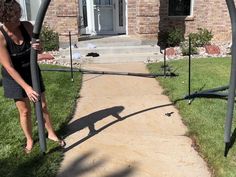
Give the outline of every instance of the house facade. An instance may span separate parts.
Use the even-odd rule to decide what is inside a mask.
[[[135,36],[142,38],[157,38],[158,34],[174,27],[181,28],[185,35],[189,34],[191,32],[196,32],[198,28],[205,28],[212,31],[214,35],[214,40],[223,41],[231,41],[231,24],[225,0],[213,0],[209,1],[203,0],[66,0],[51,0],[45,19],[45,23],[59,33],[61,41],[68,41],[68,35],[70,30],[73,40],[77,41],[79,36],[84,34],[89,35],[103,35],[108,34],[112,35],[123,34]],[[42,0],[19,0],[23,7],[23,18],[34,21],[37,10]]]

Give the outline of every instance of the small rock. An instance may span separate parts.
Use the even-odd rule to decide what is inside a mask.
[[[167,48],[166,51],[166,56],[175,56],[176,54],[176,52],[174,48],[172,46],[171,48]]]
[[[48,53],[41,53],[43,54],[38,54],[38,58],[39,62],[41,60],[50,60],[54,59],[54,56]]]
[[[207,53],[211,55],[219,55],[220,53],[220,48],[218,46],[214,45],[207,45],[205,46],[206,52]]]

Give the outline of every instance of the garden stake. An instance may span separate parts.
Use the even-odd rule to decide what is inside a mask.
[[[164,64],[160,67],[163,69],[164,77],[167,76],[167,71],[170,71],[170,68],[168,64],[166,64],[166,48],[165,46],[164,52],[164,54],[161,50],[160,48],[160,53],[163,53],[163,56]]]
[[[71,69],[70,67],[71,75],[71,81],[73,82],[74,81],[73,76],[73,72],[72,59],[72,53],[71,40],[71,33],[69,30],[69,38],[70,52],[70,65]]]
[[[191,92],[191,39],[189,35],[189,71],[188,86],[188,95],[190,96]],[[188,104],[189,103],[190,104],[191,103],[191,99],[189,98]]]
[[[166,76],[166,66],[167,68],[166,61],[166,47],[164,50],[164,76]]]

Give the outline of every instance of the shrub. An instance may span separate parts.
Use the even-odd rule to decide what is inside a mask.
[[[179,46],[179,45],[183,40],[184,42],[184,34],[182,30],[177,28],[173,28],[173,29],[166,31],[160,31],[158,34],[158,45],[162,47],[162,48],[171,47]]]
[[[208,44],[210,44],[210,42],[213,37],[213,36],[212,32],[206,29],[198,28],[198,32],[196,33],[190,33],[189,36],[191,39],[191,44],[192,42],[193,46],[198,47],[202,47]]]
[[[184,34],[182,30],[177,28],[175,28],[168,31],[168,33],[167,42],[168,46],[175,47],[175,46],[179,46],[182,41],[184,41]]]
[[[189,42],[190,41],[186,40],[182,42],[181,41],[180,47],[183,55],[186,56],[184,55],[189,55]],[[198,50],[197,47],[191,44],[191,54],[198,54]]]
[[[43,26],[42,29],[41,33],[40,38],[43,43],[43,50],[45,51],[49,51],[58,50],[59,48],[59,34],[51,29],[49,26]]]

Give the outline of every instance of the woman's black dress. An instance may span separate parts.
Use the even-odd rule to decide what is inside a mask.
[[[22,34],[24,38],[23,44],[19,45],[15,44],[13,40],[9,37],[7,33],[3,28],[4,27],[0,27],[0,30],[4,36],[7,44],[7,49],[11,58],[14,67],[18,73],[19,73],[26,83],[32,86],[31,74],[30,65],[30,52],[31,46],[30,42],[31,40],[30,36],[24,27],[21,22],[20,29]],[[17,99],[19,99],[27,97],[27,96],[24,90],[9,74],[3,66],[1,71],[2,75],[2,82],[4,90],[4,96],[8,98]],[[41,93],[45,91],[45,89],[41,74],[39,67],[38,67],[40,74],[39,73],[40,77]]]

